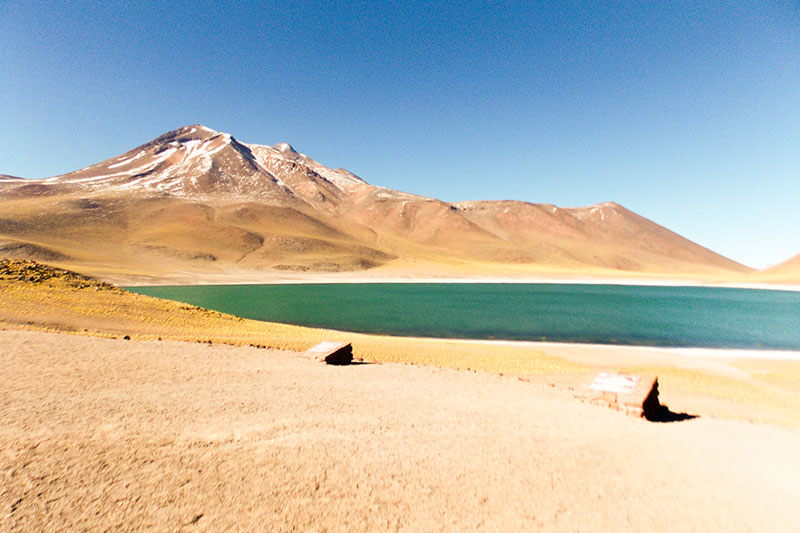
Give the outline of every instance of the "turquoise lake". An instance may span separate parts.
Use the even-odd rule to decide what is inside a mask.
[[[369,284],[321,284],[129,287],[133,292],[175,300],[252,319],[359,332],[402,336],[567,342],[682,347],[713,347],[786,350],[800,350],[800,292],[722,288],[601,285],[588,284],[398,283],[373,283]]]

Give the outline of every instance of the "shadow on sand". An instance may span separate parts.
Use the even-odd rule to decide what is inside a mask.
[[[659,405],[656,407],[645,411],[644,415],[647,420],[653,422],[667,423],[668,422],[677,422],[699,418],[699,415],[695,415],[686,413],[678,413],[672,412],[666,405]]]

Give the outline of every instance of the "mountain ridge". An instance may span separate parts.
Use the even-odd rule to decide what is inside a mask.
[[[749,276],[753,281],[758,281],[771,283],[800,285],[800,254],[798,254],[778,264],[758,272],[754,273]]]
[[[267,275],[271,272],[337,272],[414,265],[432,265],[455,271],[579,271],[596,270],[647,275],[726,276],[749,272],[748,268],[699,245],[613,202],[569,208],[513,200],[450,202],[372,185],[347,170],[328,168],[283,142],[270,146],[241,142],[231,135],[197,124],[167,132],[122,154],[72,172],[37,181],[0,176],[0,250],[21,250],[34,260],[36,253],[67,258],[63,262],[114,273],[129,271],[143,275],[151,268],[157,277],[184,270],[252,270]]]

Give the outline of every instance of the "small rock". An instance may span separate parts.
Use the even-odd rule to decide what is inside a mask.
[[[352,345],[349,343],[339,343],[330,341],[326,341],[318,344],[304,352],[313,359],[333,365],[347,365],[351,363],[353,358],[352,351]]]

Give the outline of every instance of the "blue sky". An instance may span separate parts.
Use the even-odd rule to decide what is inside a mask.
[[[778,263],[800,252],[800,9],[796,2],[533,2],[167,2],[50,2],[3,0],[0,7],[0,172],[35,179],[67,172],[116,155],[179,126],[200,123],[251,143],[270,144],[284,141],[328,166],[343,166],[374,184],[449,200],[514,199],[575,207],[613,200],[705,246],[756,268]]]

